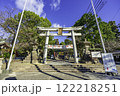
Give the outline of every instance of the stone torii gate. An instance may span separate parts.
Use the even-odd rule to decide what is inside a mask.
[[[73,31],[81,30],[82,28],[82,26],[78,26],[80,27],[69,27],[59,28],[55,28],[49,27],[51,28],[43,27],[38,27],[38,30],[43,32],[43,31],[47,33],[45,34],[46,33],[41,33],[40,36],[46,36],[46,40],[44,50],[43,59],[43,63],[46,63],[47,59],[48,44],[49,40],[49,36],[72,36],[73,45],[74,55],[74,62],[77,63],[78,63],[77,52],[76,43],[75,36],[81,36],[81,33],[76,33]],[[68,31],[71,33],[62,33],[62,31]],[[51,32],[59,32],[57,33],[49,33]]]

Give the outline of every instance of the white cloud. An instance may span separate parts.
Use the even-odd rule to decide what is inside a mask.
[[[53,22],[52,27],[62,27],[60,24],[54,23]]]
[[[42,13],[44,14],[40,15],[44,18],[46,17],[46,13]]]
[[[59,6],[61,2],[61,0],[53,0],[53,1],[50,5],[52,10],[59,10],[61,8]]]
[[[46,12],[45,14],[43,9],[45,5],[44,4],[43,0],[29,0],[27,1],[26,10],[32,11],[39,15],[43,16],[45,19],[46,14]],[[25,0],[16,0],[15,5],[16,3],[17,8],[21,9],[22,10],[24,6]]]

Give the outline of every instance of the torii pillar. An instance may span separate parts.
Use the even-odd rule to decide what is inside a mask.
[[[43,62],[44,63],[46,64],[47,58],[48,45],[49,39],[49,29],[47,33],[46,31],[46,39],[44,51]]]
[[[74,55],[74,59],[75,63],[78,63],[77,52],[76,42],[75,37],[74,30],[71,31],[73,44]]]

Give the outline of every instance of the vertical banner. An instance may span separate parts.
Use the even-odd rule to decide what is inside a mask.
[[[112,53],[102,53],[102,57],[105,70],[105,72],[109,72],[118,73],[115,63]]]

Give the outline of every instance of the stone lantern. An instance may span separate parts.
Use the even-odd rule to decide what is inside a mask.
[[[90,54],[89,47],[90,49],[90,42],[85,39],[85,41],[83,42],[85,45],[85,54]]]
[[[38,58],[37,49],[37,45],[36,47],[37,43],[37,41],[36,39],[33,45],[32,43],[33,49],[33,51],[29,54],[28,55],[24,60],[23,62],[26,63],[31,63],[35,64],[38,63]]]

